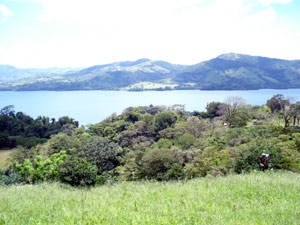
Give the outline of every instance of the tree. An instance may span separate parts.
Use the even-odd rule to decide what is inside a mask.
[[[14,105],[8,105],[10,106],[6,106],[0,110],[0,114],[5,115],[11,115],[13,112],[13,115],[15,111],[14,110]]]
[[[285,127],[289,127],[291,120],[293,120],[293,126],[297,125],[296,124],[296,120],[299,118],[300,110],[300,102],[297,102],[297,103],[286,106],[282,112],[283,118],[284,118],[285,126]]]
[[[281,94],[277,94],[267,101],[267,105],[271,110],[273,113],[277,113],[283,117],[284,121],[285,127],[288,127],[290,124],[291,120],[293,120],[293,125],[295,126],[297,118],[299,117],[300,109],[300,102],[294,103],[296,104],[291,104],[292,99],[291,97],[287,98],[285,97]]]
[[[243,99],[244,98],[231,96],[232,97],[227,97],[224,102],[224,104],[220,105],[220,111],[223,115],[224,117],[224,121],[228,122],[230,125],[231,126],[242,126],[246,125],[248,118],[247,112],[244,110],[243,109],[245,105],[245,100]]]
[[[64,160],[62,164],[61,163],[58,170],[59,172],[59,177],[62,182],[69,183],[70,185],[77,186],[82,185],[80,186],[92,185],[94,184],[96,179],[97,173],[97,167],[89,162],[85,159],[83,158],[79,158],[75,156],[70,156],[65,160]]]
[[[285,108],[285,107],[290,105],[290,103],[289,99],[287,99],[281,94],[276,94],[278,95],[274,95],[271,99],[267,100],[267,101],[266,105],[271,109],[272,113],[279,112],[283,112]]]
[[[176,122],[177,118],[175,114],[176,113],[174,113],[170,111],[166,111],[161,113],[160,113],[155,116],[154,121],[155,126],[157,131],[159,131],[167,128],[170,127]]]
[[[298,102],[296,103],[291,105],[291,110],[293,122],[293,126],[297,125],[296,124],[296,122],[297,120],[299,124],[300,112],[300,102]]]
[[[76,126],[77,128],[79,124],[77,120],[76,122],[74,119],[67,116],[62,116],[64,117],[60,117],[57,123],[61,126],[59,127],[61,127],[66,124],[72,124]],[[53,124],[53,121],[51,118],[52,122]]]
[[[124,152],[122,148],[117,144],[113,142],[110,142],[107,138],[95,136],[91,136],[85,144],[82,149],[80,149],[75,153],[77,157],[82,158],[83,158],[89,162],[93,163],[92,164],[97,166],[98,173],[100,174],[104,171],[108,171],[111,170],[120,165],[121,160],[124,154]]]
[[[211,118],[215,117],[220,116],[220,109],[223,104],[224,103],[218,102],[213,102],[215,101],[208,103],[206,107],[207,112],[210,116]]]
[[[183,162],[184,161],[182,155],[178,154],[177,154],[176,150],[166,149],[161,149],[153,148],[155,149],[151,149],[144,154],[141,160],[142,164],[142,168],[141,168],[146,178],[151,179],[163,180],[176,179],[180,178],[183,172],[182,170]],[[174,177],[174,171],[177,171],[176,175]]]

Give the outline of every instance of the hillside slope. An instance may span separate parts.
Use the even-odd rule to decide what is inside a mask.
[[[50,68],[40,69],[36,68],[22,69],[18,68],[8,65],[0,65],[0,82],[15,82],[19,80],[31,78],[35,78],[39,77],[48,76],[56,74],[63,74],[68,72],[68,73],[76,71],[81,69],[83,68],[69,68],[71,67],[64,68],[60,68],[56,67]]]
[[[173,79],[176,83],[189,82],[196,83],[196,87],[200,89],[227,90],[255,89],[270,88],[274,89],[281,88],[300,88],[300,60],[296,60],[292,61],[245,55],[231,53],[222,55],[214,59],[192,66],[183,72],[175,75]]]
[[[16,82],[0,83],[0,90],[104,90],[133,90],[137,91],[144,90],[196,89],[207,90],[239,90],[262,89],[300,88],[300,60],[285,60],[256,56],[252,56],[233,53],[220,55],[216,58],[190,66],[174,64],[162,61],[155,61],[148,59],[142,59],[132,62],[128,61],[102,65],[98,65],[80,70],[76,71],[71,71],[59,74],[57,72],[54,76],[32,78],[28,80],[20,80]],[[0,77],[2,77],[0,69]],[[27,76],[21,74],[20,76]]]

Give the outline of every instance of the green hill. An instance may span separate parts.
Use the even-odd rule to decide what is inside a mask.
[[[285,60],[256,56],[252,56],[233,53],[220,55],[219,57],[194,65],[179,65],[161,61],[155,61],[148,59],[142,59],[132,62],[128,61],[102,65],[98,65],[80,70],[70,71],[62,73],[56,72],[46,76],[37,76],[44,73],[35,71],[35,75],[30,76],[11,71],[10,74],[19,74],[18,77],[31,79],[15,79],[8,82],[2,82],[10,79],[4,78],[0,82],[0,90],[16,90],[20,91],[49,90],[130,90],[134,91],[149,90],[195,89],[208,90],[239,90],[262,89],[275,89],[300,88],[300,60]],[[0,78],[6,76],[0,66]]]

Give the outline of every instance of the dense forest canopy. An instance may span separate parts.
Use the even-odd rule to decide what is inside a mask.
[[[49,138],[42,143],[36,142],[33,146],[19,145],[13,152],[10,159],[11,165],[10,169],[2,172],[2,183],[11,183],[18,182],[33,183],[43,181],[57,180],[74,185],[91,185],[120,180],[141,180],[145,179],[168,180],[188,179],[210,175],[214,176],[232,173],[240,173],[260,169],[257,158],[264,153],[270,155],[268,169],[281,169],[293,171],[300,171],[300,130],[299,126],[300,110],[300,102],[293,102],[291,98],[278,94],[269,99],[265,105],[257,106],[247,105],[241,97],[229,97],[223,102],[210,102],[207,106],[205,112],[189,112],[185,110],[184,105],[162,106],[151,106],[130,107],[124,110],[120,115],[114,114],[99,123],[91,125],[87,128],[81,127],[72,119],[64,116],[57,121],[53,121],[48,118],[40,117],[35,120],[21,113],[15,113],[10,105],[1,110],[1,127],[1,135],[10,139],[16,135],[20,135],[25,138]]]
[[[14,147],[18,145],[22,145],[26,147],[31,147],[39,143],[45,142],[51,135],[56,134],[64,130],[78,127],[78,122],[73,119],[66,116],[59,118],[56,122],[56,119],[43,116],[40,116],[35,119],[27,115],[22,112],[15,112],[13,104],[5,107],[0,110],[0,148],[8,147],[6,148]]]

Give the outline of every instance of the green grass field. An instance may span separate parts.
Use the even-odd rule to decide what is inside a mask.
[[[6,168],[10,165],[9,164],[7,161],[8,158],[10,153],[11,153],[12,150],[0,150],[0,168]]]
[[[257,172],[246,175],[234,175],[226,177],[197,179],[185,182],[128,182],[102,186],[89,189],[78,189],[64,186],[59,183],[5,187],[0,187],[0,224],[271,224],[300,224],[300,175],[295,173],[281,172]]]

